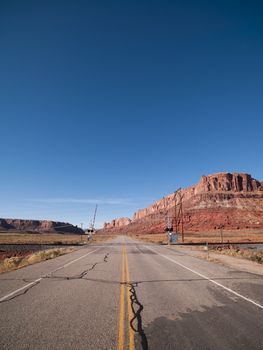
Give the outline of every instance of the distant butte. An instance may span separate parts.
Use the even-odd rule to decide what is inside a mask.
[[[210,175],[202,176],[198,184],[181,190],[181,192],[184,196],[183,201],[183,216],[186,231],[191,232],[213,231],[222,228],[229,230],[252,229],[263,230],[263,183],[253,178],[250,174],[244,173],[232,173],[223,172]],[[110,223],[105,223],[103,231],[106,233],[128,233],[133,234],[160,233],[164,232],[165,220],[165,216],[173,216],[175,203],[174,198],[174,192],[151,205],[147,208],[139,210],[134,214],[132,219],[126,218],[115,219]]]

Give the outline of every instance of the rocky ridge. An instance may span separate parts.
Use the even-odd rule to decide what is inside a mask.
[[[35,220],[13,219],[8,219],[0,218],[0,231],[10,231],[21,232],[21,231],[25,232],[39,233],[37,232],[44,233],[67,233],[78,234],[83,233],[82,229],[78,228],[78,227],[68,223],[51,221],[47,220]]]
[[[188,231],[209,231],[217,229],[220,227],[231,230],[240,229],[263,229],[263,183],[253,178],[250,174],[242,173],[229,173],[223,172],[206,176],[202,176],[198,184],[181,190],[183,197],[183,206],[185,229]],[[122,225],[122,221],[115,219],[112,223],[118,222],[118,225],[112,224],[105,224],[104,230],[118,231],[122,231],[134,233],[159,233],[164,231],[165,216],[173,216],[175,204],[175,195],[172,193],[146,208],[137,211],[129,223],[126,217],[125,225]]]

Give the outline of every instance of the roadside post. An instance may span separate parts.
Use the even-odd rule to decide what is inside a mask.
[[[207,252],[207,260],[209,260],[209,246],[207,241],[206,244],[205,249]]]
[[[220,225],[220,236],[221,244],[223,244],[223,225]]]

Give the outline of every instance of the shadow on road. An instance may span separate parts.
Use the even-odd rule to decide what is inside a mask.
[[[231,350],[235,349],[244,350],[261,350],[263,338],[261,330],[263,326],[262,318],[258,318],[258,322],[255,322],[256,316],[251,319],[251,311],[250,307],[237,307],[236,303],[231,303],[219,293],[216,297],[220,299],[223,306],[212,306],[214,307],[201,306],[196,310],[188,310],[188,312],[175,314],[169,318],[161,316],[156,319],[143,328],[148,340],[149,349],[190,350],[196,349]],[[135,340],[137,349],[141,349],[140,344],[140,337],[136,336]],[[261,312],[255,309],[255,312]]]

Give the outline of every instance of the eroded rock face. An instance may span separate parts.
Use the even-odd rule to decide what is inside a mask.
[[[131,219],[130,219],[126,217],[122,218],[116,219],[109,223],[104,223],[104,228],[107,229],[113,228],[117,228],[129,225],[131,223]]]
[[[263,183],[251,177],[251,175],[244,173],[223,173],[223,172],[206,176],[202,176],[198,184],[181,190],[183,197],[183,205],[185,229],[189,231],[208,231],[216,229],[222,226],[227,229],[263,229]],[[125,232],[129,233],[158,233],[163,232],[165,219],[166,216],[173,216],[176,198],[174,192],[151,205],[147,208],[139,210],[135,213],[131,222],[125,225]],[[113,225],[104,227],[106,229],[120,229],[124,225]]]
[[[243,173],[219,173],[215,174],[206,176],[202,176],[200,182],[195,187],[195,194],[203,192],[208,192],[219,191],[221,192],[226,191],[241,192],[245,192],[262,191],[263,187],[261,183],[251,177],[251,175]]]
[[[84,233],[81,229],[68,223],[61,222],[57,222],[46,220],[34,220],[12,219],[6,219],[0,218],[0,229],[5,230],[9,230],[33,232],[54,233],[58,232],[73,233]]]

